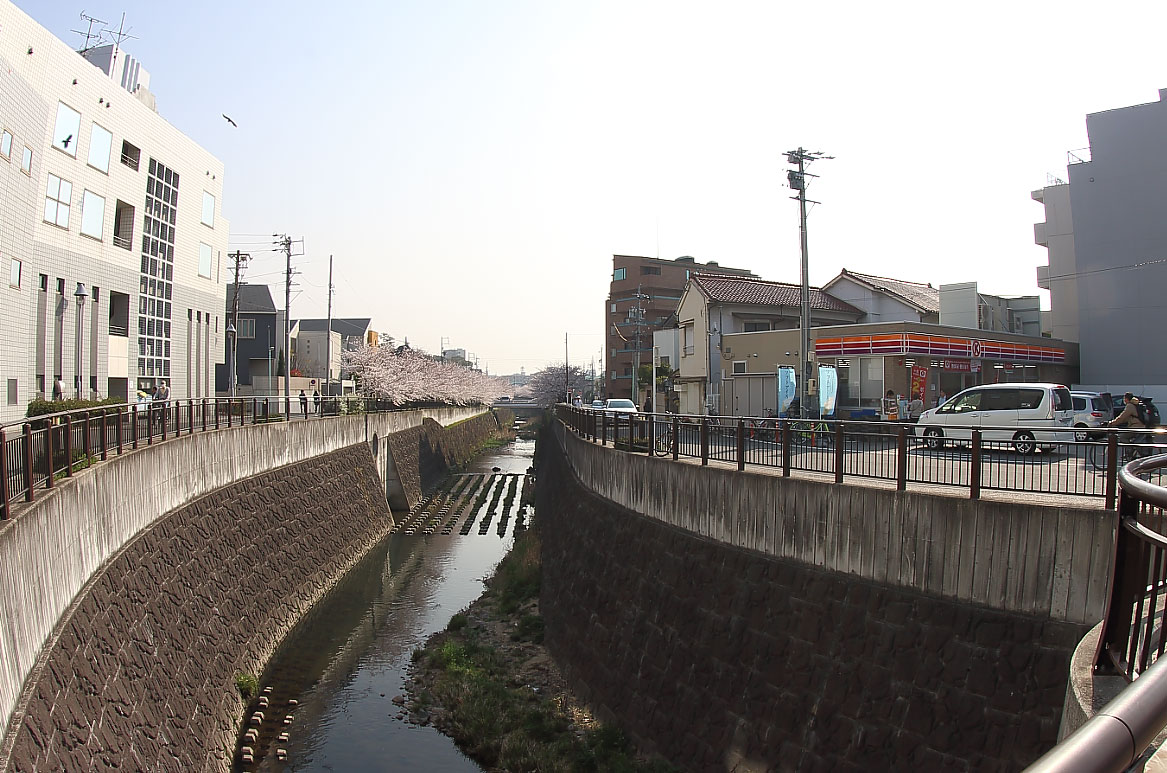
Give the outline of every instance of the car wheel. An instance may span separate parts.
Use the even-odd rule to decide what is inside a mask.
[[[1075,428],[1074,437],[1075,442],[1080,443],[1088,442],[1090,434],[1086,431],[1087,425],[1079,423],[1074,425]]]
[[[924,431],[924,438],[927,448],[934,451],[943,449],[945,444],[943,437],[943,430],[936,428],[929,428]]]
[[[1033,454],[1036,449],[1035,437],[1029,432],[1018,432],[1013,439],[1013,445],[1018,454],[1026,455]]]

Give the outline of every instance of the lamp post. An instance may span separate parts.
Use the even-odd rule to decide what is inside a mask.
[[[268,368],[268,389],[270,394],[272,382],[272,366],[274,351],[274,346],[269,345]]]
[[[237,376],[236,371],[236,336],[237,332],[236,328],[232,322],[229,320],[225,332],[228,338],[228,359],[229,397],[236,397]]]
[[[84,398],[83,352],[84,330],[84,306],[88,293],[83,283],[78,282],[74,293],[77,309],[75,359],[76,396],[79,400]]]

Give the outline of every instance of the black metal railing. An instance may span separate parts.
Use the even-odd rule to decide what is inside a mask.
[[[285,420],[290,415],[292,420],[344,414],[401,411],[401,407],[372,399],[348,396],[323,396],[319,403],[310,399],[305,413],[297,397],[288,398],[280,396],[159,401],[76,410],[27,418],[20,422],[0,426],[0,519],[10,518],[15,502],[33,502],[38,490],[51,489],[57,481],[114,455],[196,432]]]
[[[1154,739],[1167,727],[1167,659],[1161,657],[1167,644],[1162,627],[1167,574],[1167,539],[1164,535],[1164,517],[1167,512],[1167,488],[1154,482],[1167,466],[1167,454],[1130,462],[1118,472],[1118,523],[1111,588],[1094,663],[1096,673],[1117,672],[1131,682],[1117,697],[1029,768],[1030,773],[1114,772],[1142,770]]]
[[[784,476],[794,471],[817,473],[840,482],[850,477],[894,481],[899,491],[911,484],[964,488],[977,499],[985,489],[1073,495],[1104,499],[1107,508],[1113,508],[1117,498],[1116,472],[1127,459],[1167,451],[1167,433],[1160,430],[1093,429],[1084,440],[1075,428],[977,426],[966,428],[943,427],[944,434],[934,434],[935,427],[889,422],[621,413],[560,405],[557,413],[569,427],[597,442],[664,457],[699,459],[703,465],[712,461],[781,469]]]

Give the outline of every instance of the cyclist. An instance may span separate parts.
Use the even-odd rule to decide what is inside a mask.
[[[1140,401],[1129,391],[1123,395],[1124,408],[1121,413],[1111,421],[1107,422],[1102,426],[1115,427],[1120,427],[1130,430],[1139,430],[1148,428],[1140,418]],[[1132,432],[1123,433],[1123,441],[1127,443],[1145,443],[1147,439],[1142,433]]]

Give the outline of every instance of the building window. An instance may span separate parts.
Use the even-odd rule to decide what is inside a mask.
[[[641,275],[661,275],[661,268],[658,266],[641,266],[640,271]]]
[[[63,103],[59,102],[53,138],[53,146],[75,158],[80,124],[80,114]]]
[[[108,131],[94,122],[91,131],[91,137],[88,152],[88,165],[107,173],[109,169],[109,162],[112,145],[112,134]]]
[[[614,303],[612,303],[610,309],[612,313],[616,313],[617,311],[617,305]]]
[[[6,159],[10,159],[13,139],[13,135],[5,129],[1,135],[0,133],[0,154]]]
[[[214,227],[214,220],[215,198],[211,193],[204,191],[203,196],[201,222],[208,226]]]
[[[18,404],[18,380],[11,378],[7,380],[7,406],[13,406]]]
[[[120,160],[122,164],[136,171],[139,169],[140,157],[140,149],[128,141],[123,141]]]
[[[24,147],[22,157],[21,168],[24,173],[31,175],[31,169],[33,153],[31,149],[27,147]]]
[[[101,241],[103,234],[105,199],[85,189],[83,196],[83,203],[81,227],[81,233]]]
[[[44,220],[63,228],[68,228],[71,197],[71,183],[49,173],[44,212]]]
[[[199,266],[198,270],[199,276],[206,278],[211,278],[212,253],[212,247],[204,243],[200,243],[199,248]]]
[[[771,330],[769,322],[745,322],[743,325],[743,332],[752,332],[767,331]]]
[[[240,318],[239,322],[238,337],[240,338],[255,339],[255,320],[252,318]]]
[[[732,372],[734,375],[738,375],[747,373],[747,365],[746,361],[733,361]]]
[[[626,278],[626,268],[618,268],[614,270],[613,277],[613,281],[620,281]]]
[[[18,259],[13,258],[11,261],[10,270],[10,286],[16,288],[20,288],[21,284],[22,266],[22,262]]]

